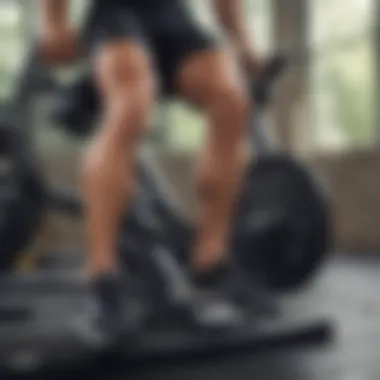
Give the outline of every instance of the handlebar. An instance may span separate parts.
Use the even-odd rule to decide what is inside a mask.
[[[267,60],[267,61],[260,75],[256,80],[252,81],[251,88],[251,94],[256,108],[262,109],[270,103],[273,86],[283,73],[287,66],[287,60],[285,56],[278,54]],[[271,152],[273,147],[266,128],[263,124],[261,120],[253,115],[250,135],[250,139],[256,153],[263,155]]]
[[[285,56],[280,54],[277,54],[270,58],[266,63],[259,77],[255,80],[253,80],[251,88],[252,99],[254,100],[255,104],[261,107],[265,107],[269,103],[270,99],[271,91],[274,84],[280,77],[283,73],[287,67],[288,62]]]

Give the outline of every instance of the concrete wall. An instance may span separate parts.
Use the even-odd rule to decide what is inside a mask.
[[[380,251],[380,152],[353,152],[348,154],[317,158],[316,163],[326,177],[330,188],[334,211],[335,221],[335,236],[336,244],[339,249],[358,251],[356,250]]]
[[[353,251],[359,250],[372,251],[380,251],[380,175],[380,152],[358,152],[343,154],[317,157],[313,160],[316,168],[325,180],[330,193],[333,208],[335,245],[338,250]],[[194,164],[194,159],[188,155],[173,156],[169,155],[162,155],[159,160],[170,174],[169,176],[174,182],[183,202],[185,212],[191,214],[196,208],[196,201],[194,197],[192,175]]]
[[[360,251],[380,251],[380,175],[380,152],[359,152],[328,156],[317,157],[313,160],[317,168],[325,178],[331,196],[334,214],[334,227],[335,245],[338,250]],[[169,153],[155,153],[155,162],[159,164],[168,180],[173,183],[180,206],[182,216],[190,220],[194,217],[194,211],[196,207],[196,200],[194,196],[194,188],[193,173],[195,165],[194,157],[189,154]],[[45,246],[83,246],[83,227],[81,222],[51,214],[47,220],[43,233]],[[54,157],[48,155],[50,159],[44,159],[45,170],[50,180],[77,188],[79,177],[77,167],[77,156],[56,153]]]

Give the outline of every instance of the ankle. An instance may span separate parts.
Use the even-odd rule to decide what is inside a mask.
[[[90,288],[97,300],[104,307],[111,312],[117,313],[122,309],[123,297],[123,285],[120,279],[112,273],[108,274],[102,274],[97,277],[92,279],[90,283]]]
[[[195,273],[206,273],[212,271],[216,268],[217,268],[221,266],[225,266],[228,261],[228,258],[226,254],[222,254],[218,253],[219,254],[209,254],[195,255],[195,257],[192,266],[194,274]]]
[[[225,276],[228,270],[228,265],[227,261],[220,261],[209,266],[194,267],[192,273],[192,278],[195,283],[200,286],[205,287],[212,286],[219,282],[220,278]]]
[[[93,266],[88,269],[87,274],[87,278],[91,283],[91,281],[95,281],[100,278],[107,277],[114,277],[118,275],[118,271],[115,265],[103,265],[99,266]]]

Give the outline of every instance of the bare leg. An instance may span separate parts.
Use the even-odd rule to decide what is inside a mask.
[[[119,228],[133,193],[135,158],[140,135],[145,127],[154,95],[154,86],[148,58],[142,48],[133,43],[115,42],[102,48],[97,58],[95,70],[96,78],[103,98],[104,110],[104,117],[100,130],[92,141],[85,156],[84,177],[85,212],[89,257],[89,277],[95,277],[116,269],[117,265],[116,245]]]
[[[185,62],[180,73],[180,88],[186,97],[202,106],[208,118],[209,124],[208,133],[198,167],[198,195],[200,209],[197,234],[192,258],[193,271],[198,272],[206,272],[227,260],[228,248],[232,218],[236,199],[244,167],[244,141],[249,111],[249,103],[244,90],[234,63],[230,56],[222,51],[212,51],[200,54]]]

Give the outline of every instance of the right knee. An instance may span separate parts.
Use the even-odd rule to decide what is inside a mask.
[[[146,127],[155,96],[155,82],[148,57],[141,47],[136,45],[119,43],[121,44],[114,44],[105,48],[100,52],[97,64],[97,77],[104,102],[104,126],[101,132],[121,143],[132,143],[138,138]]]

